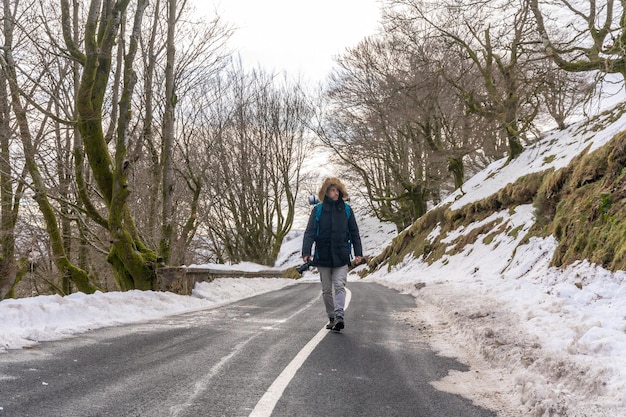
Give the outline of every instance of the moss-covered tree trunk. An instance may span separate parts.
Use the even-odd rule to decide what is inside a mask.
[[[56,213],[48,197],[45,183],[41,175],[37,162],[37,154],[30,128],[26,109],[22,103],[15,64],[12,52],[12,18],[8,2],[4,0],[3,5],[5,20],[4,34],[5,38],[5,46],[1,61],[3,69],[7,77],[13,110],[16,119],[17,129],[23,146],[25,166],[31,178],[34,193],[33,197],[42,214],[44,223],[49,237],[55,265],[76,287],[80,291],[87,293],[92,293],[97,289],[90,281],[87,272],[74,265],[66,254],[62,234],[60,230]]]
[[[103,105],[111,74],[113,48],[118,40],[118,34],[128,15],[129,0],[103,1],[94,0],[90,2],[84,34],[84,52],[80,49],[73,36],[69,0],[61,0],[63,23],[63,33],[66,45],[72,56],[82,64],[82,73],[76,99],[77,125],[92,174],[108,211],[106,222],[111,237],[111,247],[107,259],[112,266],[118,286],[123,290],[134,289],[150,289],[154,287],[157,254],[146,247],[140,237],[128,208],[127,200],[129,192],[127,179],[128,167],[127,153],[129,137],[128,130],[131,114],[131,98],[137,77],[133,69],[141,23],[148,0],[139,0],[134,11],[132,27],[124,60],[123,84],[119,106],[119,117],[113,156],[104,134],[103,119]],[[102,220],[94,213],[93,217],[102,224]],[[87,195],[81,194],[82,199],[87,199]]]

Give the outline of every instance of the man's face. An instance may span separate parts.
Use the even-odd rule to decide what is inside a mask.
[[[339,191],[337,187],[333,185],[329,186],[326,192],[326,194],[331,200],[336,201],[339,199]]]

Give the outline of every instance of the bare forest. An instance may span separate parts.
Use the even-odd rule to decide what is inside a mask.
[[[626,76],[622,3],[585,1],[499,0],[458,1],[382,0],[380,30],[342,53],[324,85],[312,86],[291,76],[243,66],[228,43],[235,28],[218,16],[200,19],[188,0],[2,0],[0,75],[0,298],[154,288],[157,269],[162,266],[249,261],[273,266],[283,241],[293,226],[298,201],[309,188],[302,163],[319,147],[329,148],[340,174],[354,184],[373,215],[403,231],[453,190],[462,189],[465,178],[495,160],[516,156],[547,127],[565,129],[569,116],[582,114],[600,79],[611,72]]]

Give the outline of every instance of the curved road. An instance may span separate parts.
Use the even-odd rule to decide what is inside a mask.
[[[98,330],[66,340],[42,344],[38,349],[15,351],[0,355],[0,417],[44,416],[48,417],[93,416],[212,416],[329,416],[494,417],[495,413],[472,405],[470,401],[458,396],[435,390],[428,382],[441,379],[451,370],[467,370],[464,366],[452,359],[440,357],[419,342],[414,328],[402,324],[395,315],[415,307],[414,298],[372,283],[350,282],[351,301],[346,313],[346,329],[340,333],[322,330],[325,318],[318,283],[301,283],[221,307],[168,318],[160,321]]]

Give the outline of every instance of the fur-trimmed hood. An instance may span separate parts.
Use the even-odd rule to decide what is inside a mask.
[[[318,194],[319,201],[323,201],[327,190],[330,186],[335,185],[341,193],[341,196],[344,201],[348,201],[348,193],[345,185],[339,178],[333,177],[329,177],[325,179],[320,188]]]

